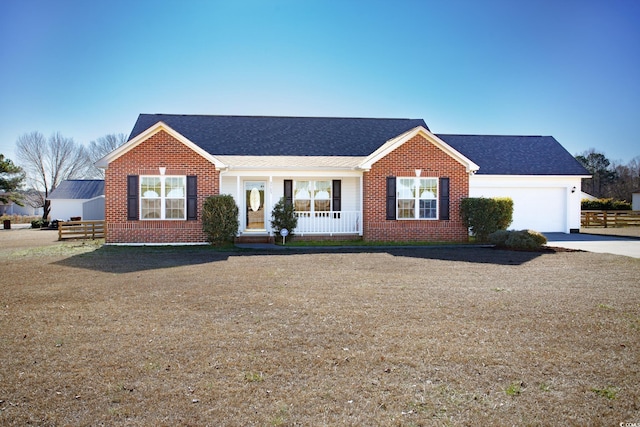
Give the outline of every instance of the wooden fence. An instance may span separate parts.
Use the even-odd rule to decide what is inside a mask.
[[[640,211],[619,210],[615,211],[586,210],[581,210],[581,227],[602,227],[606,228],[613,227],[640,226]]]
[[[63,240],[65,238],[73,238],[88,239],[105,238],[105,221],[60,221],[58,224],[58,230],[59,240]]]

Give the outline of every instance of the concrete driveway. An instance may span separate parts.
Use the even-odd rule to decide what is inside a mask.
[[[599,253],[607,253],[632,257],[636,258],[640,258],[640,239],[634,238],[588,234],[584,234],[544,233],[548,240],[547,246],[553,246]]]

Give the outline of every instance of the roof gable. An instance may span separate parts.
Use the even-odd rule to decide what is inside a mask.
[[[481,167],[477,173],[481,175],[561,175],[590,176],[589,172],[554,138],[550,136],[517,136],[463,135],[438,134],[437,136],[456,150],[462,153]]]
[[[140,114],[129,139],[135,139],[146,130],[161,121],[213,156],[368,156],[387,141],[419,125],[428,129],[423,119],[336,118],[308,117],[225,116],[153,114]]]
[[[422,136],[426,140],[466,167],[467,172],[474,172],[478,170],[478,166],[458,151],[454,149],[435,135],[431,133],[428,129],[418,126],[388,141],[381,146],[363,161],[359,166],[363,169],[370,169],[372,165],[406,142],[418,135]]]
[[[95,167],[106,168],[110,163],[145,141],[152,136],[159,132],[164,131],[183,144],[212,163],[218,168],[222,168],[227,167],[220,160],[206,152],[201,147],[167,125],[162,122],[156,122],[142,132],[131,138],[127,142],[96,162]]]
[[[104,195],[104,180],[64,180],[52,191],[48,198],[49,199],[74,199],[87,200]]]

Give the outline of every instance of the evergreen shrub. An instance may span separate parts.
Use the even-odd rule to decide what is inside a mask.
[[[513,215],[513,200],[510,198],[464,198],[461,203],[461,216],[464,224],[476,238],[478,242],[486,242],[490,234],[498,230],[504,230],[511,224]]]
[[[286,239],[288,240],[292,240],[294,236],[294,231],[297,226],[297,217],[295,214],[295,209],[292,203],[287,203],[285,198],[283,196],[276,204],[273,209],[272,214],[271,226],[274,232],[279,236],[282,229],[287,229],[289,233]]]
[[[533,230],[522,230],[518,231],[512,230],[508,231],[504,230],[499,230],[489,235],[489,242],[501,248],[532,251],[538,250],[547,243],[546,237],[542,234]]]
[[[207,237],[208,242],[214,245],[218,245],[233,242],[238,232],[239,228],[238,214],[239,210],[235,201],[231,195],[215,195],[207,198],[204,203],[202,211],[202,218],[203,230]]]

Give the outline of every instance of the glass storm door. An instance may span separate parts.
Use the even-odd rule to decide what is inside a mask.
[[[245,212],[246,230],[265,230],[265,212],[264,207],[266,182],[262,181],[247,181],[244,183],[245,195]]]

